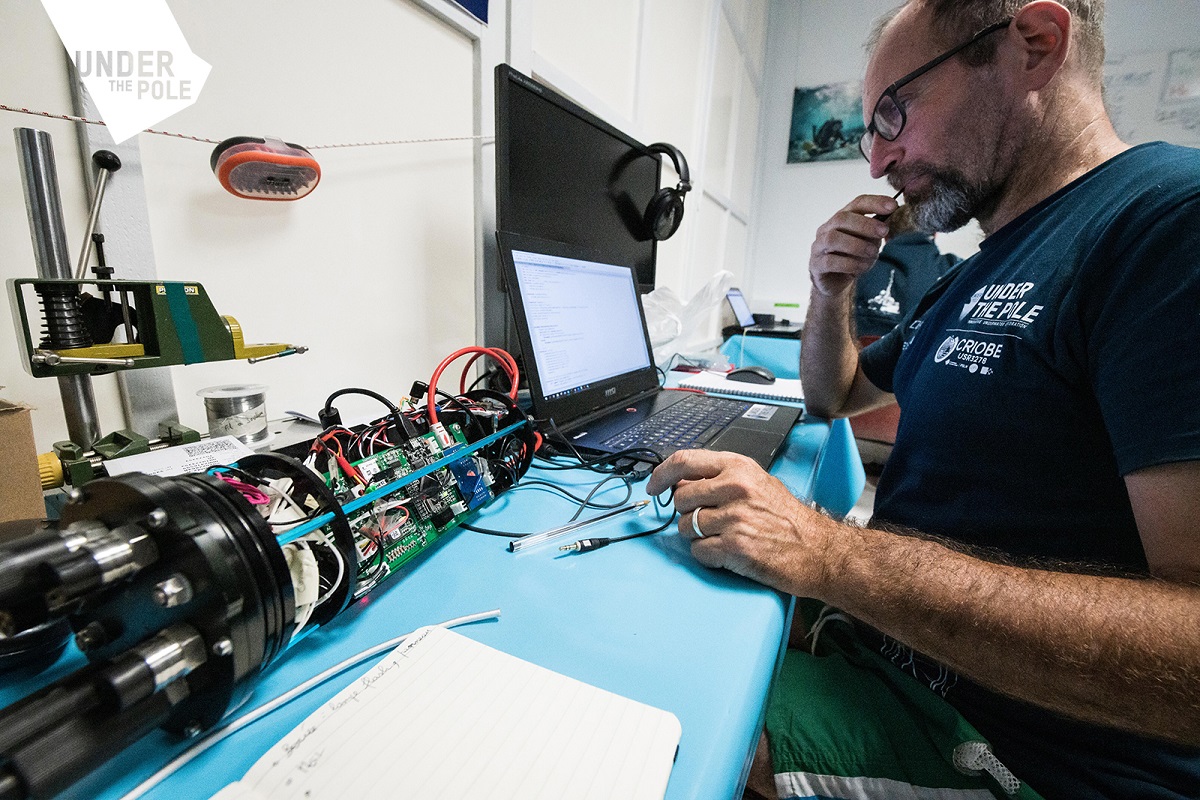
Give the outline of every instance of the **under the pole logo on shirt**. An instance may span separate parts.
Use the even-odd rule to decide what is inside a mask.
[[[1006,350],[1011,349],[1011,340],[1022,338],[1021,334],[1037,319],[1044,306],[1032,301],[1037,295],[1035,282],[1012,282],[985,285],[974,291],[959,313],[960,327],[947,329],[947,336],[933,354],[934,362],[945,367],[960,368],[974,375],[986,376],[996,374]]]
[[[960,321],[966,318],[979,303],[981,300],[985,291],[988,287],[984,286],[977,290],[972,296],[968,302],[964,307],[960,315]]]
[[[959,319],[967,324],[994,327],[1014,327],[1025,328],[1037,318],[1044,306],[1033,302],[1028,295],[1037,285],[1028,281],[1011,283],[985,285],[976,291],[962,309]]]

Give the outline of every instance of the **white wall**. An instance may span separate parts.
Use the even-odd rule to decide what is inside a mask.
[[[806,164],[786,164],[786,152],[794,88],[861,79],[866,63],[862,45],[875,18],[898,3],[894,0],[771,0],[762,128],[759,197],[751,248],[752,261],[747,288],[754,310],[767,310],[776,302],[798,303],[802,313],[807,307],[809,285],[807,269],[810,248],[818,227],[857,194],[872,192],[891,194],[885,182],[871,180],[864,160]],[[1108,0],[1106,38],[1109,55],[1200,47],[1200,4],[1190,0]],[[943,249],[966,256],[976,250],[980,233],[974,224],[961,231],[937,237]]]

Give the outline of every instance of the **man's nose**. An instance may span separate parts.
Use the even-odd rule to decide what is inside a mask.
[[[882,178],[895,168],[902,150],[895,141],[889,141],[880,136],[875,136],[872,143],[869,162],[871,177],[877,179]]]

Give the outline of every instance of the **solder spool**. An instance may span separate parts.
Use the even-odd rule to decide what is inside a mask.
[[[266,385],[225,385],[201,389],[197,393],[204,401],[210,436],[233,436],[251,447],[267,442],[271,438],[268,422],[265,399]]]

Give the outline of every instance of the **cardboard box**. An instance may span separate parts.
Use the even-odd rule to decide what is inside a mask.
[[[46,512],[41,485],[31,418],[31,408],[0,399],[0,522],[22,519],[40,519],[45,517]]]

